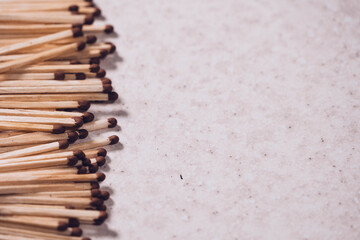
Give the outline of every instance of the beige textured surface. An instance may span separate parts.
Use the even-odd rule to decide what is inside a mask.
[[[113,23],[120,36],[109,39],[115,42],[124,61],[120,63],[118,57],[107,59],[106,67],[111,69],[108,75],[114,82],[123,102],[111,108],[96,106],[106,115],[118,115],[122,130],[119,134],[125,149],[112,152],[106,184],[113,189],[111,218],[94,239],[285,239],[360,239],[360,164],[359,160],[360,76],[360,2],[356,0],[320,0],[316,1],[260,0],[251,1],[233,0],[152,0],[98,0],[107,21]]]

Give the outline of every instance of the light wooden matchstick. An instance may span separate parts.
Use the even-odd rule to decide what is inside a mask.
[[[107,93],[112,91],[112,86],[109,84],[101,84],[97,85],[79,85],[75,87],[73,86],[45,86],[29,87],[23,86],[25,87],[0,87],[0,94],[32,93],[72,93],[93,92],[103,92]]]
[[[83,152],[85,157],[87,158],[91,158],[100,157],[100,156],[105,157],[107,156],[107,152],[106,149],[102,148],[97,148],[99,149],[94,149],[84,150]]]
[[[119,137],[115,135],[114,135],[104,139],[99,139],[82,143],[76,144],[71,145],[68,149],[69,150],[85,150],[89,149],[102,147],[104,146],[117,144],[119,141]]]
[[[59,191],[39,192],[26,194],[22,194],[22,195],[29,196],[41,196],[43,195],[53,197],[68,198],[77,197],[94,198],[98,198],[102,197],[101,191],[98,189],[92,189],[88,190],[80,190],[74,191],[76,190],[66,191]]]
[[[18,69],[14,72],[29,73],[37,73],[57,71],[68,73],[89,72],[97,73],[100,69],[99,65],[95,64],[79,64],[73,65],[69,64],[67,65],[35,65],[26,67],[19,69]]]
[[[65,127],[63,125],[55,124],[54,125],[42,124],[29,123],[21,122],[16,122],[2,121],[6,118],[4,116],[0,117],[0,130],[11,130],[28,131],[32,131],[49,132],[57,134],[66,132],[65,131]]]
[[[64,128],[59,129],[58,125],[68,127],[73,127],[78,128],[82,126],[83,125],[83,121],[81,117],[67,118],[52,118],[48,117],[26,116],[8,116],[0,115],[0,129],[4,129],[3,128],[2,126],[4,122],[13,123],[19,123],[18,125],[20,129],[19,130],[16,126],[12,129],[5,129],[8,130],[16,130],[33,131],[34,126],[40,126],[39,130],[36,131],[49,131],[53,133],[64,133],[59,130]],[[50,127],[52,126],[44,125],[45,124],[49,124],[53,125],[52,129],[46,128],[42,129],[42,126]],[[26,124],[24,126],[28,126],[27,123],[31,123],[30,128],[23,128],[23,127],[24,122]]]
[[[77,42],[79,43],[74,43],[63,46],[61,46],[45,51],[39,53],[35,53],[30,56],[23,57],[18,59],[2,63],[0,63],[0,73],[11,71],[25,66],[33,63],[38,62],[57,57],[57,56],[76,51],[80,51],[84,49],[85,47],[85,43],[83,42]],[[0,13],[0,17],[1,19],[1,15]]]
[[[0,81],[17,80],[64,80],[65,78],[65,73],[59,72],[55,72],[53,73],[28,73],[0,74]]]
[[[45,217],[23,216],[0,216],[0,222],[4,223],[8,223],[19,224],[26,226],[40,227],[40,228],[53,230],[58,231],[64,231],[68,229],[69,221],[69,220],[64,218],[64,219]]]
[[[89,79],[81,81],[77,80],[66,80],[62,81],[50,80],[16,80],[4,81],[0,81],[0,87],[15,87],[20,86],[24,87],[47,86],[67,86],[96,85],[100,86],[107,85],[111,85],[111,80],[107,78],[104,78],[100,79]]]
[[[50,102],[46,101],[40,102],[32,101],[34,102],[10,101],[0,101],[0,108],[17,109],[77,109],[80,111],[85,111],[89,109],[90,107],[90,103],[86,101],[52,101]]]
[[[93,131],[109,128],[113,128],[117,126],[117,120],[114,118],[110,118],[106,119],[103,119],[99,120],[89,123],[83,125],[82,129],[85,129],[90,132]]]
[[[1,158],[0,163],[10,163],[21,162],[32,161],[45,160],[52,159],[65,158],[74,156],[78,158],[80,160],[84,160],[86,159],[85,154],[83,151],[79,150],[74,150],[76,151],[68,151],[56,153],[45,153],[29,156],[22,157],[18,157],[2,159]]]
[[[1,101],[11,101],[38,102],[41,104],[40,102],[57,101],[101,101],[99,102],[108,101],[116,101],[118,98],[118,94],[115,92],[108,93],[91,93],[83,94],[85,93],[76,94],[70,94],[72,93],[66,94],[21,94],[11,95],[13,94],[5,95],[0,95],[0,108],[1,106]],[[9,103],[6,107],[11,108]],[[44,107],[47,108],[53,108],[51,107]],[[21,106],[17,107],[21,109]]]
[[[90,15],[73,15],[69,16],[45,15],[27,14],[17,13],[0,13],[0,22],[14,22],[14,21],[18,22],[39,23],[67,23],[74,24],[78,23],[83,24],[92,24],[94,21],[94,16]]]

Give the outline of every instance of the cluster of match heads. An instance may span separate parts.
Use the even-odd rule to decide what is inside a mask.
[[[90,240],[82,235],[81,224],[99,225],[103,223],[108,216],[104,202],[111,196],[108,191],[101,190],[99,183],[105,180],[105,175],[98,170],[106,164],[107,146],[117,144],[120,139],[114,134],[104,138],[89,139],[88,135],[94,132],[116,127],[118,121],[114,118],[103,118],[87,111],[94,102],[114,102],[119,96],[113,91],[111,80],[105,77],[106,73],[100,66],[100,61],[117,50],[111,42],[98,43],[96,34],[104,33],[109,34],[114,31],[111,25],[93,25],[94,19],[102,13],[90,0],[2,0],[0,4],[0,181],[0,240],[47,240],[51,239],[72,240]]]

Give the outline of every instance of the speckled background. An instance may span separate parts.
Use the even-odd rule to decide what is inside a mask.
[[[106,59],[105,66],[121,98],[114,106],[93,106],[93,111],[104,116],[116,115],[122,128],[119,135],[124,146],[122,150],[116,148],[110,153],[111,160],[106,183],[114,191],[110,203],[111,219],[94,234],[96,240],[115,239],[234,239],[296,239],[360,239],[360,154],[359,150],[360,88],[360,2],[356,0],[260,0],[249,1],[237,0],[120,0],[97,0],[108,22],[114,24],[118,35],[107,38],[117,44],[119,54]]]

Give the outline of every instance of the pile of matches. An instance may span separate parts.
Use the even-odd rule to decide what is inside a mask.
[[[103,138],[86,139],[91,132],[115,127],[118,121],[114,118],[102,119],[95,118],[94,114],[87,112],[91,102],[113,102],[119,97],[112,89],[111,80],[105,77],[106,72],[99,67],[100,60],[115,51],[115,46],[111,43],[97,43],[97,34],[114,32],[112,26],[92,25],[95,18],[102,13],[91,1],[77,0],[0,0],[0,224],[0,239],[9,240],[51,239],[76,240],[90,240],[82,235],[82,224],[101,225],[108,216],[104,203],[109,197],[109,192],[100,190],[99,185],[106,177],[103,173],[98,172],[99,168],[105,164],[107,152],[103,147],[118,143],[119,138],[114,135]]]

